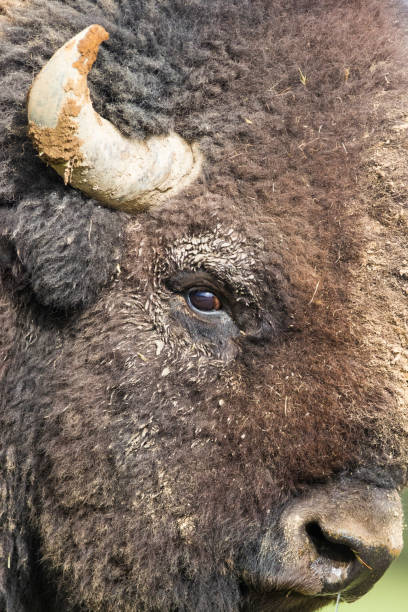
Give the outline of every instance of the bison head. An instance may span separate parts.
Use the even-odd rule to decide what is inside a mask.
[[[2,377],[0,503],[1,533],[0,600],[6,610],[173,611],[312,611],[338,599],[352,602],[372,586],[402,549],[402,518],[398,492],[407,482],[408,449],[403,337],[406,332],[406,300],[398,264],[406,244],[405,212],[399,199],[397,217],[392,217],[396,195],[383,187],[392,149],[394,174],[402,171],[400,105],[404,35],[393,9],[376,0],[364,3],[254,2],[101,2],[84,18],[81,2],[51,3],[32,0],[29,7],[15,8],[0,40],[12,77],[3,77],[7,127],[3,140],[1,262]],[[37,72],[57,40],[63,44],[35,79],[28,97],[29,132],[39,156],[27,141],[23,103],[33,66]],[[113,33],[93,72],[93,108],[86,79],[106,30],[88,25],[91,17]],[[42,42],[29,34],[35,26],[42,32]],[[12,107],[13,95],[20,99],[21,109]]]

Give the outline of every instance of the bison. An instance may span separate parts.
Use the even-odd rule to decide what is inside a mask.
[[[0,554],[0,610],[10,612],[229,612],[314,611],[332,602],[351,602],[368,591],[402,549],[402,521],[399,492],[408,481],[407,352],[407,162],[407,18],[402,4],[393,0],[32,0],[9,0],[0,8],[0,265],[1,269]]]

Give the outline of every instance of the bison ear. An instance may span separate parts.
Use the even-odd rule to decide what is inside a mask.
[[[8,240],[3,240],[4,245],[0,252],[6,266],[12,264],[13,274],[19,287],[29,285],[37,301],[43,305],[62,311],[81,308],[90,304],[96,299],[102,287],[107,284],[112,277],[121,258],[122,228],[127,215],[98,206],[78,192],[66,192],[62,189],[45,195],[41,193],[21,201],[9,217]]]

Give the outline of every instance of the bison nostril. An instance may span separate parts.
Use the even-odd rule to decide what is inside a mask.
[[[305,527],[307,533],[311,541],[319,556],[333,561],[349,563],[353,562],[356,558],[356,556],[350,547],[329,538],[322,530],[320,526],[317,522],[308,522]]]
[[[298,591],[320,596],[342,592],[342,600],[352,601],[369,590],[382,575],[398,554],[402,546],[402,518],[399,499],[396,493],[363,484],[354,483],[350,490],[347,481],[343,483],[318,486],[307,496],[296,498],[283,512],[280,519],[283,531],[286,550],[286,558],[283,562],[284,569],[281,573],[289,579],[296,571],[303,577],[298,582]],[[271,548],[266,539],[265,552]]]

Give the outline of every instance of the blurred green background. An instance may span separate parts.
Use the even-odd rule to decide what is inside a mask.
[[[381,580],[375,585],[371,591],[360,600],[352,604],[340,603],[339,612],[344,612],[348,610],[352,612],[408,612],[408,530],[407,526],[408,520],[408,488],[403,495],[403,502],[405,514],[405,529],[404,536],[405,547],[398,560],[394,562]],[[329,612],[330,607],[324,608]]]

